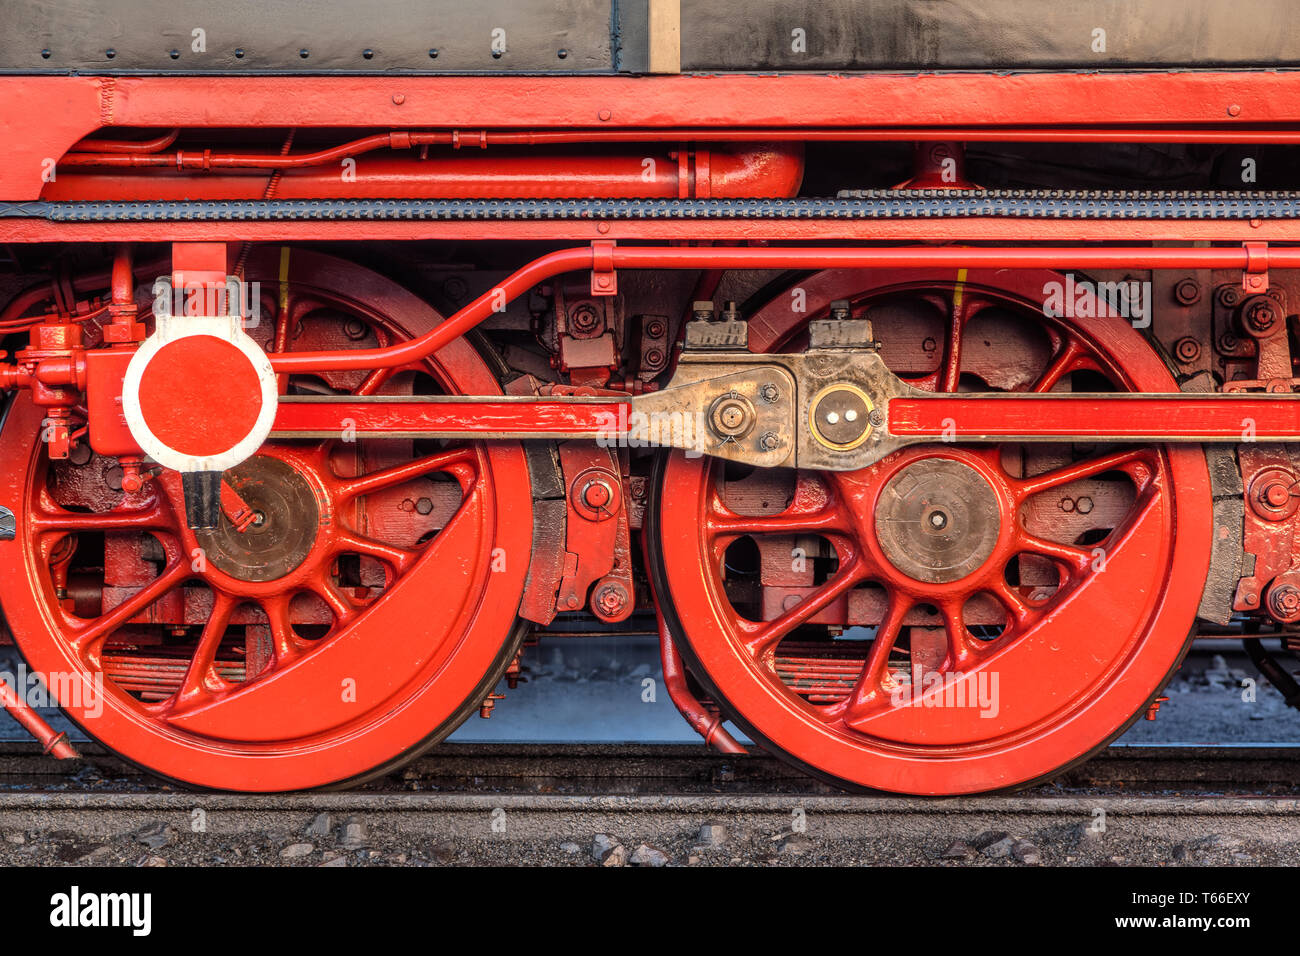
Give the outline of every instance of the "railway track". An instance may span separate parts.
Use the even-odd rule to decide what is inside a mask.
[[[889,795],[845,797],[840,789],[816,780],[753,747],[744,755],[722,755],[691,744],[442,744],[400,770],[366,783],[355,792],[371,796],[398,794],[612,796],[722,795],[761,798],[791,795],[839,796],[850,801],[901,799]],[[1226,794],[1234,797],[1300,795],[1300,744],[1274,743],[1235,745],[1116,745],[1040,785],[988,800],[1035,799],[1089,792]],[[37,792],[51,794],[89,784],[101,792],[168,793],[176,790],[91,743],[81,745],[83,760],[59,761],[44,755],[33,741],[0,742],[0,801],[10,794]],[[322,799],[320,792],[303,799]]]
[[[1018,858],[979,846],[1008,838],[1034,848],[1023,863],[1287,863],[1300,851],[1300,747],[1283,745],[1227,747],[1114,747],[1045,785],[1002,795],[939,799],[847,794],[802,776],[762,753],[723,757],[692,746],[444,745],[401,771],[347,792],[253,795],[186,792],[160,783],[88,746],[84,761],[55,762],[25,743],[0,748],[0,864],[295,863],[340,865],[596,863],[591,850],[599,834],[625,847],[628,858],[644,843],[673,864],[755,864],[1013,863]],[[723,833],[716,843],[702,835]]]

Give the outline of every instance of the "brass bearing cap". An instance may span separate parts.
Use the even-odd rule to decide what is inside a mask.
[[[814,396],[810,405],[809,427],[815,440],[824,447],[839,451],[851,450],[862,444],[872,432],[871,415],[874,410],[874,403],[864,390],[852,384],[840,383],[826,386]]]

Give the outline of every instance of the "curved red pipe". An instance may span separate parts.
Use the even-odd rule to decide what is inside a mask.
[[[665,688],[678,711],[693,729],[703,737],[706,745],[728,754],[747,754],[745,748],[738,743],[724,727],[721,715],[707,708],[690,690],[683,663],[673,641],[660,606],[654,582],[649,580],[652,601],[655,607],[661,651],[661,665]],[[648,545],[643,532],[642,543],[643,557],[649,567]]]
[[[393,367],[421,360],[474,327],[537,284],[564,273],[594,269],[687,269],[816,270],[834,268],[892,269],[943,268],[1038,268],[1117,269],[1206,268],[1252,270],[1300,267],[1300,247],[1195,247],[1191,248],[1119,247],[951,247],[916,246],[897,248],[865,247],[710,247],[616,246],[610,241],[596,246],[558,250],[532,261],[426,334],[393,346],[375,349],[292,353],[270,356],[278,374]]]
[[[0,680],[0,705],[25,729],[43,745],[44,752],[58,759],[73,759],[80,755],[71,744],[66,733],[54,731],[49,725],[7,682]]]
[[[51,301],[55,296],[52,280],[46,280],[23,289],[0,310],[0,333],[21,330],[42,319],[39,315],[34,316],[28,315],[30,310],[43,303]],[[79,292],[102,289],[111,283],[114,272],[110,270],[78,276],[71,280],[74,291]],[[160,274],[170,271],[169,259],[161,259],[142,264],[141,270],[147,272],[157,269]]]
[[[167,167],[177,169],[250,168],[283,169],[327,164],[374,150],[386,148],[398,149],[437,142],[435,138],[449,134],[414,134],[393,132],[373,135],[334,147],[306,154],[292,155],[232,153],[216,153],[207,149],[162,154],[137,151],[70,152],[59,161],[59,167],[80,166],[127,167]]]
[[[155,139],[144,141],[131,141],[89,138],[83,139],[73,147],[73,151],[80,153],[90,152],[113,153],[150,153],[157,152],[173,144],[180,135],[179,127]]]

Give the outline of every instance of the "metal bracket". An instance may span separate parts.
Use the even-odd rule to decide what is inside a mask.
[[[1257,241],[1248,241],[1243,243],[1246,254],[1246,265],[1243,271],[1242,286],[1245,292],[1251,294],[1265,293],[1269,288],[1269,251],[1267,242]]]
[[[593,261],[591,271],[591,295],[596,296],[615,296],[618,292],[617,272],[613,264],[614,240],[596,240],[592,242]]]

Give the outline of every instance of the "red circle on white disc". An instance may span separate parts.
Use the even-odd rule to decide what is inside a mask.
[[[144,423],[158,440],[181,454],[199,457],[214,456],[234,447],[252,431],[261,410],[262,396],[259,375],[247,355],[231,343],[211,335],[190,335],[164,345],[146,365],[139,386],[139,402]]]

